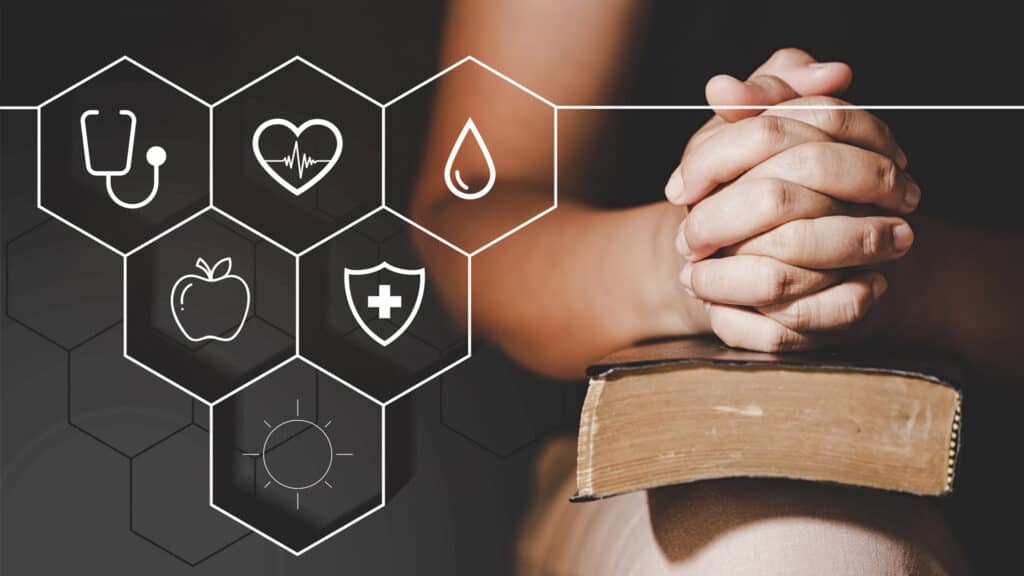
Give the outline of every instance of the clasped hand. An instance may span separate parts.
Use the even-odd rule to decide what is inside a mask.
[[[680,225],[675,244],[684,261],[678,277],[688,295],[704,302],[711,330],[728,345],[764,351],[785,351],[818,347],[857,336],[865,327],[864,319],[887,290],[888,281],[877,265],[906,256],[915,239],[905,216],[917,209],[922,191],[907,171],[907,158],[887,125],[874,115],[826,94],[841,91],[850,81],[849,67],[836,63],[820,64],[798,49],[780,50],[745,83],[727,76],[714,77],[707,85],[708,101],[714,107],[730,102],[755,102],[766,107],[781,103],[787,107],[746,110],[724,109],[691,138],[664,191],[669,202],[690,207]]]

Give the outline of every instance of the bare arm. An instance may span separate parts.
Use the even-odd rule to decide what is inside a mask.
[[[687,208],[660,203],[624,210],[597,210],[576,199],[561,198],[558,210],[474,258],[474,322],[529,368],[551,375],[576,378],[587,363],[612,350],[644,338],[701,333],[716,328],[699,301],[686,295],[675,278],[684,263],[671,247]],[[1024,274],[1005,267],[1000,257],[1007,247],[994,236],[923,219],[914,223],[922,238],[909,256],[883,267],[894,287],[874,316],[890,334],[951,350],[985,366],[1004,367],[1021,321],[1004,304],[1024,287]],[[500,2],[484,4],[457,0],[450,10],[444,59],[451,62],[466,54],[476,55],[555,101],[568,104],[609,101],[638,13],[626,0],[609,0],[599,3]],[[495,190],[504,192],[487,216],[509,228],[547,206],[551,192],[541,176],[550,161],[523,136],[540,130],[519,107],[522,99],[507,99],[483,83],[457,79],[444,82],[438,97],[435,126],[464,117],[466,108],[502,116],[486,138],[504,142],[516,152],[504,158]],[[433,180],[421,180],[413,206],[416,217],[430,228],[462,244],[483,244],[493,233],[473,224],[479,208],[457,201]],[[598,131],[597,125],[575,125],[571,114],[560,121],[560,166],[584,169],[586,141]],[[718,89],[763,91],[763,98],[735,103],[768,104],[794,97],[775,98],[790,89],[776,79],[755,76],[748,86],[719,84]],[[798,93],[829,93],[849,81],[848,74],[838,84],[821,81],[821,67],[786,79],[792,85],[807,83]],[[436,139],[429,141],[426,162],[443,164],[450,142]],[[744,317],[735,327],[744,338],[765,334],[755,329],[763,319]],[[441,286],[451,307],[466,301],[462,285]],[[431,263],[431,247],[423,246],[424,257]],[[743,270],[745,277],[754,278],[753,270]]]
[[[579,377],[585,365],[599,355],[642,338],[704,331],[701,304],[686,297],[675,278],[681,261],[671,244],[685,209],[660,203],[628,210],[604,211],[588,207],[578,199],[560,198],[558,209],[473,259],[474,323],[512,355],[534,370],[561,377]],[[458,0],[450,4],[443,60],[452,62],[470,53],[554,101],[567,104],[608,101],[641,7],[628,0],[549,2],[544,0],[485,2]],[[501,197],[500,205],[488,204],[489,230],[474,226],[481,206],[458,200],[431,178],[420,182],[413,206],[415,216],[428,227],[461,244],[484,244],[498,220],[506,230],[549,205],[552,191],[543,171],[550,173],[550,153],[546,147],[535,147],[525,135],[542,131],[549,126],[530,126],[537,118],[523,111],[524,100],[491,90],[486,82],[474,82],[470,75],[444,81],[438,95],[435,126],[462,120],[467,112],[500,115],[500,121],[492,121],[486,139],[516,153],[503,155],[497,182],[491,194]],[[599,128],[592,125],[575,125],[576,119],[568,116],[560,121],[560,166],[578,165],[587,138]],[[434,165],[443,164],[452,142],[431,139],[425,161]],[[460,286],[441,286],[451,307],[466,301]],[[432,258],[429,245],[422,247],[429,266]]]

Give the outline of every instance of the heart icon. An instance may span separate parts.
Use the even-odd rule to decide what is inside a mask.
[[[332,123],[323,119],[311,119],[297,126],[287,120],[280,118],[275,118],[264,121],[255,131],[252,140],[253,152],[260,165],[276,182],[296,196],[301,195],[319,182],[333,167],[337,162],[342,152],[343,142],[341,131]],[[300,152],[299,141],[302,133],[307,129],[313,127],[321,127],[327,129],[334,137],[336,144],[334,151],[330,158],[321,159],[309,157]],[[284,127],[291,131],[295,138],[295,144],[290,155],[282,158],[268,159],[263,155],[260,144],[261,137],[266,130],[275,126]],[[290,169],[297,169],[301,181],[305,170],[315,165],[323,165],[322,169],[300,185],[296,186],[280,175],[277,170],[273,168],[270,164],[283,164]]]

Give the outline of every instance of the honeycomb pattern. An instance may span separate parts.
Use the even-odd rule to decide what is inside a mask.
[[[445,427],[500,458],[507,458],[563,425],[567,394],[565,383],[539,379],[513,363],[494,344],[475,345],[473,361],[458,366],[441,377],[441,421]]]
[[[125,56],[43,103],[39,109],[40,149],[39,208],[120,254],[125,254],[186,219],[209,203],[209,107],[205,102]],[[158,171],[150,151],[155,148],[163,151],[163,168]],[[126,151],[123,140],[128,137],[134,145]],[[139,146],[138,160],[128,155]]]
[[[8,243],[6,248],[8,311],[9,317],[66,350],[74,347],[94,334],[119,322],[121,315],[121,267],[116,256],[57,222],[50,220]],[[68,277],[75,278],[75,282],[67,282]],[[37,265],[42,260],[46,266]]]
[[[41,405],[64,407],[53,414],[126,463],[130,532],[191,567],[205,562],[255,532],[297,555],[380,509],[408,483],[415,471],[412,402],[403,396],[471,357],[468,305],[451,318],[434,292],[432,270],[400,297],[417,301],[406,323],[361,317],[350,293],[347,310],[338,290],[354,290],[340,275],[338,254],[354,255],[341,266],[368,269],[378,261],[412,271],[420,267],[412,238],[447,246],[452,264],[443,266],[469,289],[471,258],[555,207],[555,133],[540,134],[538,144],[552,148],[552,200],[514,221],[495,219],[483,200],[477,203],[488,238],[474,243],[439,236],[412,220],[407,212],[409,186],[388,185],[385,154],[396,154],[395,165],[411,165],[413,160],[382,144],[422,123],[405,121],[428,100],[444,77],[482,74],[498,89],[519,91],[531,115],[556,119],[552,104],[471,56],[388,103],[380,102],[297,56],[215,103],[206,102],[129,57],[122,57],[19,117],[27,128],[39,121],[39,169],[4,173],[4,185],[16,181],[13,234],[5,243],[6,322],[33,342],[40,353],[15,360],[40,363],[39,378],[66,386],[38,385],[24,395]],[[312,506],[314,530],[304,532],[278,495],[226,513],[211,500],[217,474],[205,474],[210,450],[225,445],[228,482],[256,493],[268,479],[268,454],[299,463],[318,438],[306,428],[280,438],[256,459],[247,441],[229,433],[262,423],[255,413],[298,396],[298,412],[321,424],[327,405],[342,411],[360,409],[335,424],[363,454],[378,459],[360,486],[368,498],[343,503],[345,512],[324,516],[324,506]],[[237,152],[236,135],[265,114],[300,115],[309,113],[282,103],[295,89],[323,96],[321,117],[339,110],[336,122],[346,134],[338,168],[307,196],[273,192],[256,164]],[[516,377],[503,378],[494,397],[481,397],[469,384],[495,357],[486,346],[482,365],[464,364],[444,381],[443,424],[497,456],[506,458],[552,428],[564,408],[564,392],[545,387],[516,392]],[[251,304],[237,330],[221,330],[212,341],[193,337],[167,305],[168,280],[181,273],[160,266],[189,249],[215,261],[206,251],[232,252],[231,270],[251,287]],[[127,196],[116,201],[110,178],[72,168],[89,161],[75,140],[84,111],[115,92],[139,107],[139,147],[160,145],[167,151],[160,161],[146,152],[142,171],[117,177]],[[518,406],[494,421],[508,430],[499,433],[471,412],[473,402],[496,408],[496,397]],[[100,129],[93,152],[109,165],[110,150],[123,135]],[[397,328],[395,338],[378,347],[364,335]],[[358,365],[340,361],[330,348],[340,345]],[[241,333],[249,347],[222,346]],[[14,154],[26,158],[36,149],[34,142]],[[152,203],[138,198],[153,183]],[[386,303],[394,296],[379,292],[370,296]],[[294,528],[273,536],[274,525]],[[163,166],[158,192],[156,164]],[[35,211],[28,190],[37,190]]]
[[[68,411],[71,424],[125,456],[131,457],[159,441],[192,423],[192,409],[190,400],[149,373],[123,358],[122,327],[118,324],[96,335],[70,351]]]
[[[384,408],[301,360],[296,359],[214,406],[213,481],[212,504],[219,510],[261,529],[292,552],[297,554],[384,506],[381,426]]]
[[[191,426],[133,457],[131,464],[131,531],[161,547],[190,565],[196,565],[222,549],[247,536],[250,532],[206,505],[208,486],[206,477],[195,474],[195,470],[205,470],[208,466],[208,433]]]

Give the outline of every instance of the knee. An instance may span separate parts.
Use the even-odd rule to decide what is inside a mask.
[[[663,555],[682,574],[750,574],[795,576],[829,574],[838,576],[872,574],[891,576],[927,576],[967,574],[966,565],[946,525],[934,506],[926,499],[859,489],[790,481],[738,479],[706,482],[651,491],[648,499],[652,529]]]

